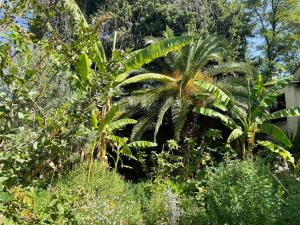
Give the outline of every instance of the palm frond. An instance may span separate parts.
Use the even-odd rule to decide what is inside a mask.
[[[175,36],[173,30],[168,26],[167,26],[165,31],[163,32],[163,36],[166,38],[171,38]]]
[[[162,98],[174,95],[176,91],[173,86],[169,86],[159,85],[161,86],[147,88],[134,91],[133,91],[131,95],[122,99],[118,102],[118,105],[124,109],[133,110],[139,109],[146,110],[153,108],[153,106],[160,102]]]
[[[156,142],[156,137],[160,127],[162,124],[165,114],[172,105],[174,102],[174,101],[173,97],[170,97],[166,99],[160,108],[158,115],[158,117],[156,123],[154,134],[154,142]]]
[[[225,105],[231,100],[229,96],[219,88],[215,85],[209,82],[202,80],[195,80],[194,83],[197,87],[209,93],[217,100],[224,103]]]
[[[173,104],[171,109],[172,115],[172,119],[174,126],[174,138],[178,140],[180,134],[185,122],[188,112],[189,112],[191,103],[190,104],[187,100],[181,99],[177,99],[175,103],[176,104]]]
[[[143,117],[141,118],[137,124],[135,124],[132,130],[131,136],[130,139],[132,141],[139,140],[141,139],[143,135],[146,130],[151,129],[154,121],[154,117],[153,113],[148,113]]]
[[[230,63],[224,63],[214,66],[207,68],[204,72],[208,74],[213,76],[221,74],[236,73],[252,74],[253,70],[253,69],[249,64],[245,63],[242,63],[232,62]]]
[[[192,47],[191,46],[190,52],[188,57],[186,69],[184,73],[185,78],[185,82],[186,82],[194,76],[199,69],[204,67],[209,61],[211,54],[217,54],[217,52],[219,52],[218,54],[222,54],[221,51],[226,51],[224,50],[226,49],[222,48],[224,44],[223,39],[216,35],[211,35],[204,39],[200,38],[196,43],[195,41]]]

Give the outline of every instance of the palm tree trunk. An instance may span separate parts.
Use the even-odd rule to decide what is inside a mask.
[[[193,113],[188,113],[186,120],[182,129],[181,135],[180,136],[180,140],[182,148],[183,160],[183,164],[186,165],[189,163],[189,158],[190,144],[186,143],[185,140],[189,138],[190,139],[194,138],[193,137],[193,133],[195,121],[195,116],[194,118]]]

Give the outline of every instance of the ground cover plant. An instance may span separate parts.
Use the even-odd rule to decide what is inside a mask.
[[[300,219],[299,201],[300,197],[300,166],[298,138],[300,131],[293,133],[273,123],[280,118],[300,117],[300,105],[274,111],[282,91],[297,84],[296,63],[299,59],[300,43],[298,22],[300,7],[298,1],[288,0],[266,1],[221,1],[141,0],[137,1],[49,0],[0,1],[0,224],[200,224],[298,224]],[[250,46],[254,38],[257,48]]]

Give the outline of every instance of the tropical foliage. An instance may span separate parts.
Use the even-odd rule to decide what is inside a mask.
[[[121,105],[125,105],[128,111],[137,111],[138,107],[145,112],[133,129],[131,137],[133,140],[141,138],[144,132],[148,129],[154,128],[154,141],[161,125],[167,112],[171,109],[172,118],[174,129],[174,135],[177,140],[184,125],[186,118],[192,106],[203,105],[209,100],[204,98],[200,99],[196,96],[197,89],[191,80],[204,80],[213,82],[216,76],[222,74],[247,73],[251,73],[251,67],[244,63],[224,62],[226,55],[226,45],[221,37],[213,35],[207,36],[202,36],[198,34],[189,33],[193,38],[188,45],[176,51],[169,53],[160,64],[161,68],[157,68],[158,72],[147,72],[134,76],[119,84],[121,86],[139,83],[146,83],[143,90],[134,91],[127,99],[121,101]],[[165,33],[165,38],[173,38],[174,35],[171,29],[167,29]],[[149,46],[157,44],[155,42]],[[147,41],[153,42],[152,39]]]
[[[291,91],[298,83],[288,72],[297,57],[283,42],[283,49],[277,41],[295,36],[294,22],[290,34],[285,33],[287,26],[281,15],[288,15],[292,10],[295,19],[297,10],[281,8],[272,14],[266,1],[223,1],[141,0],[136,1],[52,0],[37,0],[18,1],[0,1],[0,224],[226,224],[298,224],[300,219],[299,204],[299,184],[300,166],[298,138],[299,134],[287,132],[276,125],[279,118],[300,116],[300,106],[275,110],[279,94],[287,90]],[[259,33],[265,37],[271,57],[267,59],[272,67],[272,78],[266,73],[259,75],[266,62],[253,61],[250,42],[254,19],[249,17],[255,5],[259,11],[254,16],[263,12],[263,24],[275,21],[275,33],[264,30]],[[284,2],[285,6],[292,6],[295,1],[272,1],[274,5]],[[288,66],[286,71],[280,63]],[[278,35],[277,29],[284,33]]]
[[[300,108],[297,107],[285,109],[270,113],[270,105],[275,102],[279,91],[286,86],[291,81],[291,77],[281,78],[271,84],[264,84],[261,74],[253,85],[249,79],[246,87],[248,94],[246,102],[239,101],[226,95],[222,90],[217,87],[210,84],[206,84],[205,82],[195,81],[195,84],[201,89],[203,89],[212,94],[218,93],[215,99],[218,103],[217,108],[226,113],[225,115],[213,109],[202,107],[195,108],[194,112],[208,116],[218,118],[224,124],[232,130],[227,140],[227,144],[235,141],[235,147],[241,159],[252,155],[253,150],[257,144],[256,139],[257,133],[263,133],[269,135],[274,140],[288,148],[292,145],[290,140],[284,132],[279,127],[269,122],[272,120],[284,117],[295,116],[300,116]],[[295,162],[288,152],[282,148],[277,146],[278,152],[281,155],[286,159],[292,162]],[[275,149],[269,146],[270,142],[257,142],[265,147],[269,147],[270,150],[275,151]]]

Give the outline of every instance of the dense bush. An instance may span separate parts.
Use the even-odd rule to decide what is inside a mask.
[[[217,168],[215,172],[210,174],[207,183],[207,189],[205,194],[205,198],[207,206],[207,213],[208,219],[211,224],[275,224],[281,212],[280,211],[283,199],[283,194],[282,190],[275,188],[274,182],[268,168],[259,161],[247,160],[249,161],[229,161]]]
[[[114,173],[110,172],[100,164],[94,162],[93,167],[92,174],[89,181],[87,179],[87,165],[82,165],[72,171],[67,175],[61,178],[56,185],[55,189],[56,189],[62,194],[66,194],[74,196],[74,203],[72,210],[76,216],[76,218],[80,224],[141,224],[142,219],[141,210],[140,212],[141,207],[130,188],[130,184],[125,183],[121,177]]]
[[[71,224],[69,223],[76,224],[75,220],[74,215],[70,210],[72,201],[71,202],[72,196],[62,195],[61,193],[51,192],[39,188],[31,187],[25,188],[19,187],[15,187],[7,191],[0,191],[0,224]]]
[[[264,84],[271,74],[283,72],[284,68],[274,62],[285,62],[288,49],[278,55],[269,54],[267,61],[259,63],[263,67],[268,67],[272,73],[261,75],[244,61],[253,61],[245,53],[251,27],[247,21],[249,8],[240,1],[206,0],[191,0],[187,3],[183,0],[152,0],[78,1],[84,12],[82,13],[75,0],[28,0],[24,1],[0,1],[0,224],[163,224],[177,225],[242,224],[300,224],[300,183],[298,178],[300,170],[299,149],[299,135],[295,135],[291,142],[284,132],[269,122],[282,117],[300,116],[300,106],[293,108],[267,113],[281,91],[293,79],[288,76]],[[118,168],[128,178],[128,169],[137,170],[137,163],[129,160],[140,160],[148,180],[135,184],[118,175]],[[278,0],[277,4],[293,8],[297,1]],[[270,8],[264,0],[261,6],[255,6],[255,10],[263,12]],[[283,11],[273,12],[272,17],[293,12],[281,7]],[[279,24],[290,24],[290,20],[295,20],[292,14],[287,22],[278,20]],[[279,48],[277,43],[270,43],[268,50]],[[264,158],[264,162],[250,160],[253,156]],[[227,157],[245,159],[228,161],[222,164]],[[145,39],[148,44],[144,49],[130,51],[144,45]],[[284,167],[278,166],[278,156],[281,156]],[[188,30],[197,32],[175,37]],[[277,168],[275,175],[267,165]],[[165,146],[164,141],[173,136],[176,140],[169,140]],[[137,182],[144,178],[131,176]],[[223,34],[223,38],[213,34]],[[114,166],[113,172],[109,167]]]
[[[295,225],[299,224],[300,218],[300,181],[298,177],[298,181],[295,176],[289,174],[285,174],[281,177],[280,182],[282,183],[278,185],[283,185],[288,193],[286,193],[286,197],[282,208],[282,214],[277,224],[282,225],[288,224],[291,225]]]
[[[186,196],[181,193],[176,193],[168,182],[142,182],[138,184],[134,184],[127,182],[117,174],[110,171],[102,165],[98,163],[94,163],[91,177],[89,181],[86,179],[87,165],[82,165],[65,176],[59,179],[54,188],[57,193],[62,196],[73,196],[72,201],[68,206],[72,206],[71,211],[75,216],[77,223],[82,224],[174,224],[190,224],[197,221],[204,221],[204,212],[203,208],[199,207],[197,200],[190,196]]]

